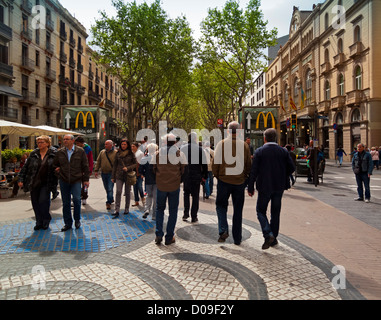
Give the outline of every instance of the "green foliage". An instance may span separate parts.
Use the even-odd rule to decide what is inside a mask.
[[[12,150],[10,149],[6,149],[1,152],[2,161],[3,165],[8,162],[14,158],[16,158],[18,162],[19,160],[20,162],[22,155],[24,155],[26,153],[30,153],[34,150],[28,150],[17,148],[16,148]]]

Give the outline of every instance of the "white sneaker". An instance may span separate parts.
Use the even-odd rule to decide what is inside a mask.
[[[370,203],[370,199],[365,199],[365,203]]]

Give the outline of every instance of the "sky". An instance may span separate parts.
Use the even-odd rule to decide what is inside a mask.
[[[175,18],[184,15],[187,19],[193,32],[194,38],[197,39],[201,36],[200,29],[200,25],[203,19],[207,18],[208,9],[218,7],[220,10],[226,2],[226,0],[161,0],[162,8],[166,11],[170,18]],[[275,26],[278,30],[278,36],[281,37],[289,33],[289,28],[294,5],[300,8],[298,10],[312,10],[313,4],[318,4],[324,0],[262,0],[261,9],[265,18],[268,22],[268,29],[273,29]],[[100,16],[99,11],[106,11],[110,16],[114,16],[116,12],[112,4],[111,0],[59,0],[62,5],[74,16],[86,28],[90,39],[90,28]],[[239,0],[241,8],[245,8],[250,0]],[[141,3],[145,0],[137,0],[137,3]],[[152,0],[147,0],[146,3],[152,3]]]

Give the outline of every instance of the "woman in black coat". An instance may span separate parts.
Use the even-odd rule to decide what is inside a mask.
[[[51,139],[47,136],[41,136],[36,139],[38,147],[31,154],[19,174],[19,186],[23,188],[25,192],[31,191],[31,200],[36,220],[36,225],[33,230],[45,229],[43,230],[49,229],[49,224],[51,220],[50,209],[50,193],[56,191],[58,182],[57,176],[55,174],[53,164],[57,149],[51,147]]]

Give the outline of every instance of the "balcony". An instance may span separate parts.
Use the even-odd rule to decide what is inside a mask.
[[[6,41],[7,42],[12,41],[13,37],[13,35],[12,28],[11,28],[3,23],[1,21],[0,24],[0,37]]]
[[[65,30],[61,29],[60,31],[60,35],[59,33],[61,39],[64,41],[68,40],[67,39],[67,32]]]
[[[325,75],[326,74],[330,72],[331,68],[331,66],[329,62],[326,62],[322,64],[321,67],[321,74]]]
[[[100,82],[100,77],[97,75],[96,74],[95,81],[98,85]]]
[[[64,87],[69,87],[71,85],[71,81],[69,80],[70,79],[62,75],[60,75],[59,78],[59,85],[63,86]]]
[[[335,56],[334,57],[334,67],[339,67],[343,65],[345,61],[345,57],[344,53],[340,53]]]
[[[45,78],[50,81],[54,82],[56,79],[56,71],[50,70],[52,69],[47,69],[46,71]]]
[[[89,90],[88,93],[89,98],[93,99],[94,100],[98,103],[102,100],[101,99],[100,95],[95,92],[91,90]]]
[[[48,109],[57,110],[58,110],[60,106],[58,102],[58,100],[48,97],[47,97],[45,101],[44,107]]]
[[[52,17],[47,17],[46,23],[46,27],[49,31],[54,32],[54,28],[55,26],[54,21],[50,18]]]
[[[76,62],[74,58],[70,57],[69,62],[69,66],[74,69],[76,65]]]
[[[21,67],[25,70],[31,72],[33,72],[35,69],[35,63],[30,59],[26,57],[22,56],[22,62]]]
[[[22,24],[21,31],[21,37],[27,40],[32,41],[32,34],[33,34],[31,29],[23,25]]]
[[[5,118],[5,120],[17,120],[18,118],[18,109],[9,108],[8,106],[0,106],[0,117]]]
[[[84,68],[82,64],[78,62],[77,67],[77,71],[81,73],[83,73]]]
[[[84,50],[84,47],[80,44],[82,43],[78,43],[78,49],[77,47],[78,52],[82,54]]]
[[[13,66],[7,64],[2,62],[0,62],[0,77],[1,77],[9,79],[13,79]]]
[[[53,55],[54,53],[54,45],[51,43],[46,43],[46,51],[51,54]]]
[[[69,40],[69,45],[74,48],[75,48],[76,44],[76,40],[72,37],[70,37]]]
[[[349,47],[350,51],[350,57],[353,59],[361,55],[363,46],[362,42],[358,41],[359,42],[356,42],[352,45]]]
[[[88,75],[89,80],[94,80],[94,74],[90,69],[89,73],[89,77]]]
[[[345,102],[346,98],[345,96],[336,96],[331,99],[331,110],[341,109],[345,106]]]
[[[85,87],[82,86],[78,84],[77,88],[75,89],[77,89],[77,93],[81,95],[83,95],[85,92]]]
[[[28,90],[23,88],[22,91],[22,95],[23,97],[19,99],[19,103],[24,104],[33,105],[37,103],[37,100],[34,93],[29,92]]]
[[[60,60],[62,63],[66,63],[67,61],[67,56],[64,52],[60,52]]]
[[[22,115],[21,122],[23,124],[27,125],[31,125],[31,117],[26,115]]]
[[[114,108],[115,106],[114,102],[108,99],[106,99],[105,102],[105,104],[107,107]]]
[[[329,110],[331,104],[331,100],[324,100],[326,101],[321,101],[318,106],[318,113],[325,114],[326,114],[330,111]]]
[[[362,101],[364,97],[363,91],[361,90],[354,90],[352,91],[347,93],[347,101],[346,99],[347,105],[359,105]]]
[[[31,15],[32,11],[32,6],[33,8],[31,1],[27,0],[22,0],[20,7],[22,11],[23,11],[29,15]]]

